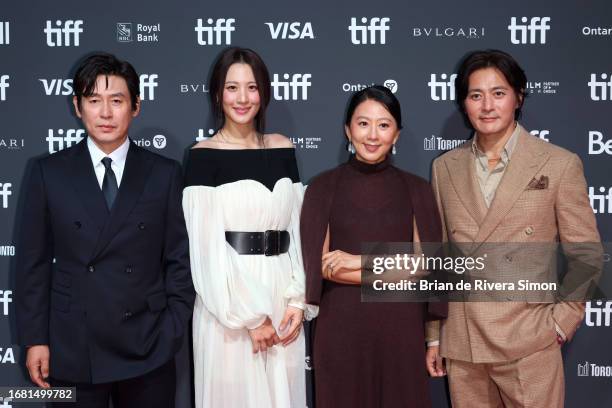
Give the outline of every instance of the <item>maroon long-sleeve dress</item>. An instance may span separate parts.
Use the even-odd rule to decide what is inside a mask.
[[[316,404],[316,408],[374,407],[430,407],[429,388],[425,366],[424,322],[428,318],[439,318],[445,315],[446,305],[419,303],[361,303],[360,285],[345,285],[321,279],[321,252],[327,224],[330,229],[330,251],[339,249],[352,254],[360,254],[362,242],[411,242],[413,238],[413,215],[416,220],[422,242],[438,242],[440,238],[440,224],[431,188],[425,180],[397,169],[386,160],[374,165],[363,163],[352,157],[349,162],[316,177],[307,189],[303,205],[301,221],[302,245],[307,278],[307,302],[321,307],[314,325],[313,354]]]

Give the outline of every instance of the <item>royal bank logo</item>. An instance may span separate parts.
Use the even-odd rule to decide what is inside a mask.
[[[526,85],[526,91],[533,95],[535,94],[540,95],[553,95],[557,93],[557,89],[561,84],[557,81],[528,81]]]
[[[10,43],[10,25],[9,21],[5,22],[0,21],[0,45],[9,45]]]
[[[362,90],[377,84],[376,82],[368,83],[370,84],[364,83],[347,83],[342,83],[342,92],[354,92]],[[398,82],[393,79],[387,79],[381,83],[387,88],[394,94],[398,91],[399,87]]]
[[[53,23],[50,19],[46,21],[46,26],[43,31],[46,35],[46,42],[48,47],[59,47],[80,46],[80,34],[83,33],[83,20],[65,20],[67,21],[57,20]]]
[[[45,140],[47,141],[48,145],[48,150],[50,154],[52,154],[62,150],[80,142],[86,135],[85,130],[81,129],[48,129],[48,134]]]
[[[12,347],[8,347],[6,348],[0,348],[0,364],[15,364],[14,352],[13,351]]]
[[[510,39],[511,43],[516,45],[523,44],[546,44],[546,32],[552,27],[550,26],[551,18],[549,17],[533,17],[530,19],[527,17],[521,17],[521,23],[517,23],[517,17],[512,17],[508,29],[510,32]]]
[[[205,132],[205,130],[201,128],[198,129],[198,134],[195,139],[197,143],[198,142],[210,139],[214,134],[215,130],[211,128],[209,129]]]
[[[531,129],[530,134],[539,138],[545,141],[549,142],[549,138],[550,131],[548,130],[532,130]]]
[[[142,101],[151,100],[155,100],[155,88],[159,85],[157,81],[158,77],[158,74],[142,74],[139,76],[140,84],[140,96]]]
[[[440,74],[440,78],[439,81],[437,75],[432,73],[430,76],[430,80],[428,83],[430,90],[430,98],[434,101],[444,101],[448,100],[455,101],[455,81],[457,74],[448,75],[445,73]]]
[[[594,213],[597,214],[608,214],[612,213],[612,187],[606,187],[602,186],[597,189],[597,193],[595,187],[589,185],[588,191],[590,203]]]
[[[5,101],[7,97],[7,90],[10,86],[9,82],[10,76],[5,74],[6,75],[0,75],[0,101]]]
[[[433,136],[424,138],[423,143],[423,150],[428,151],[445,151],[453,149],[461,145],[467,141],[464,139],[446,139],[432,135]]]
[[[11,257],[15,256],[16,251],[15,246],[9,245],[0,245],[0,257]]]
[[[141,147],[153,147],[159,150],[164,149],[167,145],[167,140],[164,135],[158,134],[149,140],[144,138],[136,140],[132,140],[135,144]]]
[[[590,76],[590,80],[588,83],[590,90],[590,96],[591,100],[596,101],[607,101],[612,100],[612,76],[602,72],[599,76],[601,80],[597,80],[597,74],[591,72]]]
[[[360,20],[361,24],[357,24],[357,17],[351,17],[351,23],[348,27],[349,32],[350,30],[351,43],[355,45],[365,45],[386,44],[386,32],[390,30],[390,18],[386,17],[376,17],[368,18],[363,16]]]
[[[588,155],[598,155],[603,154],[612,155],[612,139],[604,140],[604,136],[602,132],[598,131],[589,131],[589,140]]]
[[[64,79],[60,78],[48,79],[39,78],[38,80],[40,81],[43,87],[44,91],[47,96],[65,96],[73,94],[73,79]]]
[[[200,45],[231,45],[231,33],[237,29],[233,24],[237,21],[233,18],[220,18],[215,20],[211,18],[206,19],[207,25],[204,25],[202,17],[197,19],[197,24],[194,28],[197,34],[197,43]]]
[[[181,83],[183,84],[179,84],[179,90],[181,94],[196,94],[209,93],[209,89],[207,85],[208,84],[196,83]]]
[[[321,142],[323,138],[317,137],[290,137],[290,139],[294,145],[296,149],[318,149]]]
[[[593,364],[586,361],[582,364],[578,363],[577,372],[577,376],[582,377],[612,377],[612,366]]]
[[[9,197],[12,196],[12,183],[8,183],[4,182],[6,183],[0,183],[0,200],[2,209],[7,209],[9,206]]]
[[[292,40],[315,39],[312,24],[311,22],[304,22],[306,23],[298,22],[266,22],[265,25],[268,26],[272,40],[276,40],[280,39],[285,40]]]
[[[153,24],[143,24],[139,23],[135,24],[136,29],[134,33],[133,29],[133,25],[130,21],[129,23],[116,23],[116,29],[117,35],[116,37],[118,42],[125,43],[133,42],[135,38],[136,42],[159,42],[159,37],[161,30],[161,23]]]
[[[118,42],[131,42],[133,41],[132,32],[132,23],[117,23],[116,26],[117,37],[116,37]]]
[[[280,75],[275,73],[271,85],[273,89],[273,98],[280,101],[285,100],[300,100],[304,101],[308,99],[308,90],[312,84],[310,80],[313,76],[309,73],[300,73],[290,74],[286,73],[282,74],[283,81]]]
[[[612,28],[608,27],[592,27],[584,26],[581,31],[583,36],[605,37],[611,37],[612,35]]]
[[[612,305],[612,301],[603,301],[599,300],[597,301],[590,301],[586,302],[585,317],[585,324],[590,327],[611,327]]]
[[[2,138],[1,138],[0,139],[0,151],[5,150],[20,150],[25,147],[25,139]]]
[[[479,39],[485,36],[485,27],[472,27],[450,26],[443,27],[439,26],[434,27],[430,26],[431,27],[412,27],[412,36],[420,38],[432,38],[445,39],[449,38],[464,39]]]
[[[8,316],[9,314],[9,306],[12,302],[12,293],[14,293],[10,290],[0,290],[0,305],[2,309],[2,315],[4,316]]]

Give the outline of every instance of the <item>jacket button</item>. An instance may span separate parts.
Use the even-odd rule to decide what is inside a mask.
[[[125,272],[129,274],[130,273],[132,273],[133,269],[132,271],[132,267],[128,266],[127,268],[126,266]]]
[[[507,262],[512,262],[512,257],[508,255],[506,255],[505,258]]]
[[[145,228],[145,223],[142,222],[138,224],[138,228],[141,230],[144,230]]]
[[[130,319],[128,318],[132,317],[132,312],[128,310],[128,311],[125,312],[123,316],[124,318],[125,319]]]
[[[76,228],[76,229],[80,229],[82,226],[81,222],[79,221],[75,221],[74,224]]]
[[[532,235],[534,231],[534,229],[530,226],[525,229],[525,234],[528,235]]]
[[[88,271],[91,272],[95,272],[95,267],[93,265],[89,265],[91,266],[88,266]]]

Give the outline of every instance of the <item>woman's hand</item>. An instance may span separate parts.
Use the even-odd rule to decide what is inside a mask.
[[[439,346],[428,346],[426,353],[426,366],[427,370],[431,377],[441,377],[446,375],[446,370],[444,366],[444,362],[442,358],[439,353]]]
[[[285,347],[290,344],[298,338],[302,324],[303,316],[303,310],[299,308],[292,306],[288,306],[279,328],[280,333],[285,332],[285,334],[280,337],[281,344]]]
[[[349,270],[361,270],[361,255],[353,255],[340,250],[337,250],[325,253],[322,257],[322,273],[324,278],[330,280],[336,272],[342,269]]]
[[[254,329],[248,331],[250,337],[252,342],[253,353],[256,353],[260,351],[267,351],[268,348],[271,347],[280,342],[280,339],[269,317],[267,317],[265,321],[258,327]]]

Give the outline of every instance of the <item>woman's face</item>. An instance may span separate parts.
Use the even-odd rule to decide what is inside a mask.
[[[260,97],[258,87],[252,69],[248,64],[240,63],[234,63],[228,70],[225,81],[223,91],[223,99],[222,104],[226,122],[232,123],[236,125],[240,125],[253,124],[255,118],[260,108]]]
[[[396,121],[383,104],[374,100],[368,99],[358,105],[353,114],[349,125],[344,127],[348,140],[354,144],[357,159],[363,162],[374,164],[378,163],[384,160],[389,151],[396,142],[400,133]]]

